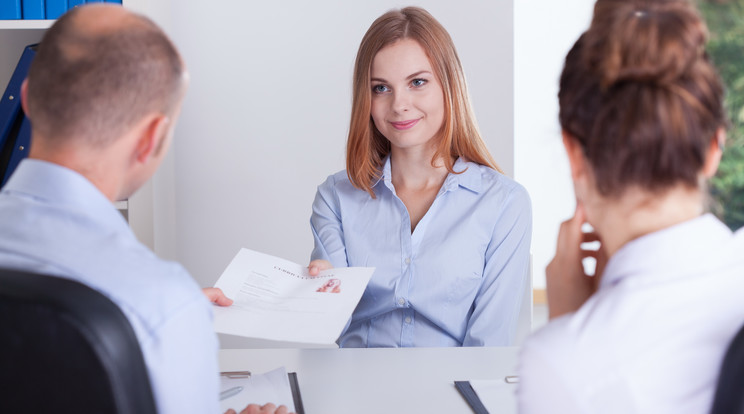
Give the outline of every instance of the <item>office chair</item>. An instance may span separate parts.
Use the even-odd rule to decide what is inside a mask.
[[[713,401],[713,407],[710,414],[740,414],[744,413],[744,327],[742,327],[734,338],[730,344],[723,360]]]
[[[102,294],[80,283],[71,280],[20,271],[0,269],[0,395],[0,413],[39,412],[142,414],[157,413],[144,359],[133,329],[120,309]]]

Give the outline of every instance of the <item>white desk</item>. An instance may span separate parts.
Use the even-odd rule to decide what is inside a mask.
[[[220,351],[220,370],[225,371],[248,370],[258,373],[263,373],[284,365],[289,372],[296,371],[306,414],[387,413],[473,413],[454,386],[454,380],[469,380],[500,379],[516,373],[517,348],[500,348],[443,348],[359,349],[224,349]],[[503,414],[516,412],[514,398],[503,401]]]

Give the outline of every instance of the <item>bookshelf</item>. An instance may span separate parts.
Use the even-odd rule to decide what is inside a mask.
[[[0,83],[0,87],[4,90],[26,45],[39,43],[45,31],[53,24],[55,20],[0,20]],[[154,208],[154,189],[151,180],[128,200],[116,202],[115,206],[127,219],[131,228],[140,241],[152,249],[155,249],[153,212]],[[123,0],[124,7],[138,13],[146,15],[165,28],[169,22],[170,0]]]
[[[16,29],[47,29],[53,24],[54,20],[0,20],[0,30],[9,29],[13,30]]]

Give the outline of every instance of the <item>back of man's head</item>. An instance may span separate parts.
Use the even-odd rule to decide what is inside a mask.
[[[104,147],[126,132],[146,115],[155,112],[168,116],[173,115],[183,95],[185,70],[181,57],[167,36],[150,20],[114,5],[90,5],[73,9],[61,17],[45,34],[29,71],[26,104],[34,135],[44,138],[50,145],[61,144],[75,140],[82,144],[97,147]]]

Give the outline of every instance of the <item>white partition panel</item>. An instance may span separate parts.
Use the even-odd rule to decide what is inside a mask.
[[[304,263],[308,261],[312,246],[309,218],[316,187],[330,174],[344,168],[345,142],[350,112],[352,68],[358,44],[371,22],[386,10],[402,5],[392,1],[301,1],[263,2],[228,0],[218,2],[190,1],[171,2],[172,33],[190,68],[191,85],[177,130],[172,163],[156,179],[154,188],[155,244],[158,254],[181,261],[203,286],[212,285],[241,246]],[[513,172],[513,22],[512,1],[463,1],[431,0],[418,2],[443,23],[453,37],[464,66],[481,129],[494,156],[509,174]]]

